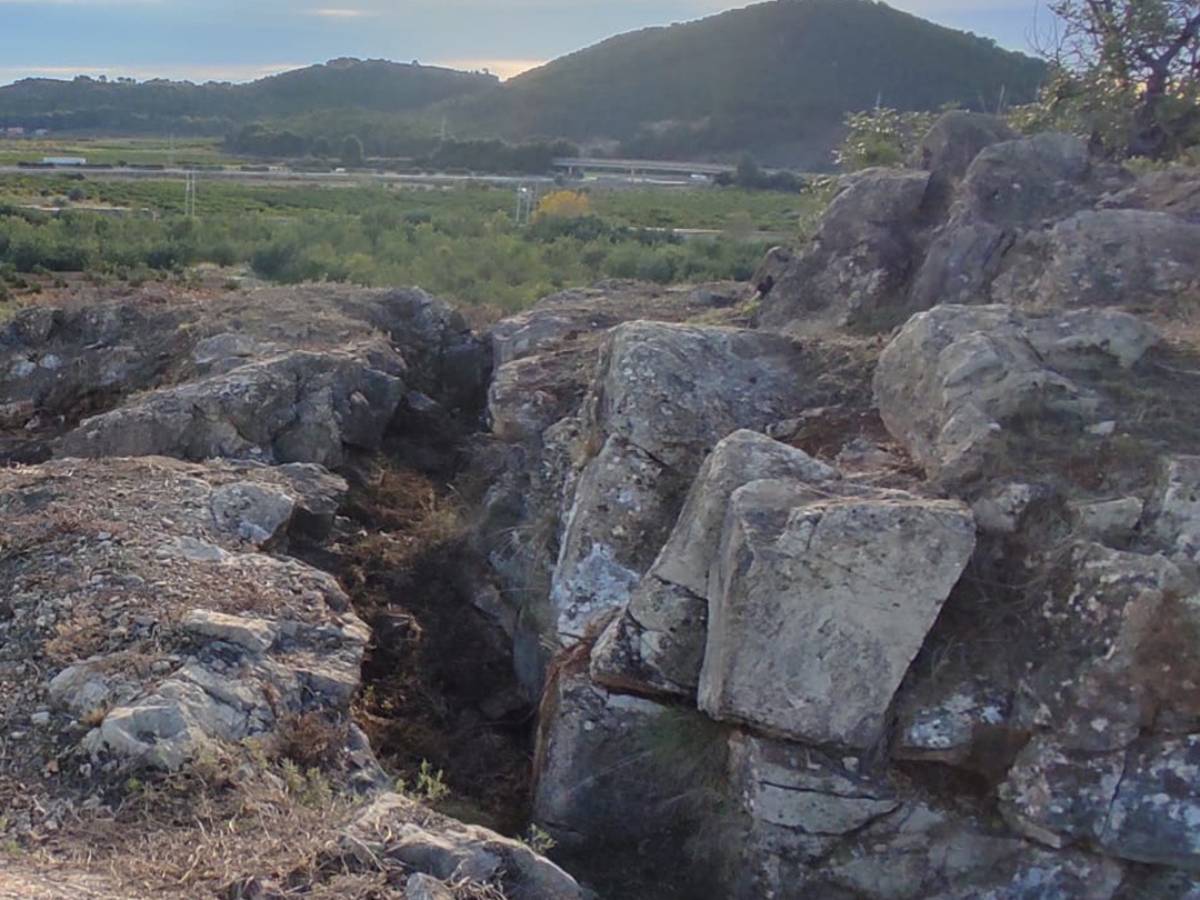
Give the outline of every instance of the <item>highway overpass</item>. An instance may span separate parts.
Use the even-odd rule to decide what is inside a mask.
[[[732,165],[679,161],[663,160],[588,158],[563,158],[554,158],[553,163],[556,168],[574,172],[591,171],[608,171],[631,174],[703,175],[710,177],[720,174],[734,172],[737,168]]]

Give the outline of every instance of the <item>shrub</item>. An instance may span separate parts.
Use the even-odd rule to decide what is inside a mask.
[[[534,217],[535,222],[547,218],[573,219],[588,216],[591,211],[591,204],[590,199],[585,193],[567,190],[560,190],[549,193],[539,201]]]
[[[881,107],[869,111],[848,114],[845,121],[849,133],[834,155],[836,164],[848,173],[875,166],[899,166],[911,157],[919,143],[932,126],[936,118],[933,113],[919,112],[905,112]]]

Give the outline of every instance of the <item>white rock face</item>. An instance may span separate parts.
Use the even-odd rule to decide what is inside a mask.
[[[837,480],[840,473],[799,450],[752,431],[739,430],[720,442],[702,465],[669,539],[647,574],[634,591],[626,610],[609,625],[599,640],[592,656],[592,672],[597,681],[618,689],[693,696],[696,688],[705,645],[709,571],[716,557],[730,496],[736,488],[756,479],[785,478],[812,484]]]
[[[1200,456],[1175,456],[1166,460],[1154,500],[1154,506],[1157,513],[1153,526],[1153,533],[1168,546],[1169,551],[1191,562],[1200,562]]]
[[[787,481],[763,480],[740,487],[732,496],[718,558],[710,579],[708,636],[699,690],[700,707],[714,718],[747,723],[778,735],[814,743],[867,748],[879,738],[890,701],[975,547],[975,527],[969,510],[961,503],[923,499],[902,493],[862,489],[845,496]]]
[[[557,632],[565,640],[581,638],[590,623],[607,612],[625,604],[666,534],[678,506],[672,495],[678,493],[678,487],[672,488],[673,474],[642,451],[619,438],[611,438],[583,473],[577,486],[551,588],[551,600],[558,617]]]

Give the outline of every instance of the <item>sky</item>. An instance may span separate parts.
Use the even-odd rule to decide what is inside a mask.
[[[154,78],[243,81],[337,57],[383,58],[488,70],[504,78],[620,32],[698,18],[746,4],[714,0],[0,0],[0,85],[28,76],[71,77],[78,74]],[[1028,50],[1040,0],[893,0],[891,5],[943,24],[984,35],[1011,49]]]

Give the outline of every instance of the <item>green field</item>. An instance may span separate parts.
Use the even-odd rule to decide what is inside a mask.
[[[638,278],[662,283],[748,278],[767,247],[756,232],[782,233],[800,239],[825,203],[823,195],[750,192],[734,189],[642,189],[589,192],[590,214],[571,219],[545,218],[530,225],[513,224],[514,190],[480,184],[436,189],[389,186],[254,185],[200,180],[195,218],[185,218],[183,180],[106,180],[73,174],[0,176],[0,280],[11,297],[29,282],[24,273],[81,271],[102,279],[142,279],[204,263],[245,270],[265,280],[287,283],[323,279],[371,285],[419,285],[461,303],[513,311],[550,292],[607,277]],[[717,229],[713,237],[684,240],[669,229]]]
[[[21,162],[37,162],[47,156],[85,157],[90,164],[113,165],[124,163],[135,165],[167,165],[173,163],[188,162],[200,165],[232,164],[239,161],[223,153],[220,140],[213,138],[187,138],[174,141],[154,138],[47,138],[0,139],[0,165],[11,165]]]

